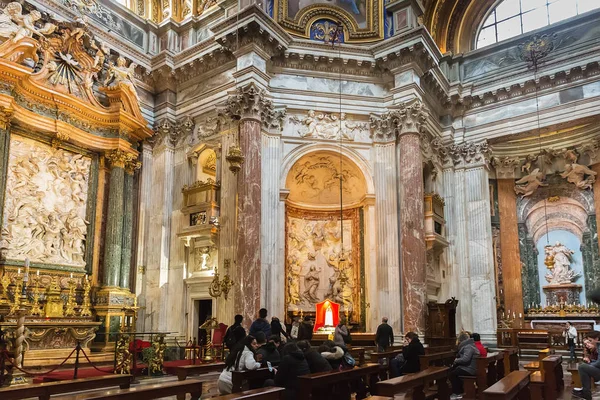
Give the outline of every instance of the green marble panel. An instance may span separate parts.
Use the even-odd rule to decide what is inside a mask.
[[[532,238],[529,238],[527,228],[524,223],[519,223],[518,226],[520,257],[522,265],[522,281],[523,301],[525,309],[530,304],[540,304],[541,300],[539,282],[539,273],[537,265],[537,250]]]
[[[110,176],[107,217],[106,222],[103,281],[103,285],[118,287],[120,284],[120,268],[121,264],[123,232],[124,178],[125,173],[124,168],[118,167],[113,167]]]
[[[120,287],[125,288],[130,288],[130,275],[131,267],[132,245],[133,223],[133,215],[134,209],[133,200],[133,174],[127,173],[125,174],[124,193],[124,203],[123,226],[123,234],[120,273]]]
[[[7,171],[9,155],[10,139],[10,131],[8,130],[0,129],[0,228],[3,224],[4,199],[5,195],[5,188],[7,176]]]
[[[581,248],[583,261],[584,275],[584,281],[586,292],[588,292],[599,287],[600,287],[600,262],[599,249],[597,237],[597,229],[596,214],[588,215],[587,224],[589,231],[584,233],[582,237],[582,243]]]

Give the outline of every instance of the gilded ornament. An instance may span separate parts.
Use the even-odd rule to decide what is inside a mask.
[[[132,355],[129,349],[130,348],[129,335],[121,335],[116,344],[116,363],[115,374],[130,374],[131,370]]]
[[[46,294],[46,303],[44,309],[44,313],[46,318],[64,317],[64,306],[63,302],[61,298],[61,288],[58,282],[58,277],[55,277],[52,282],[48,288]]]
[[[38,275],[34,285],[33,296],[32,307],[30,313],[30,315],[35,316],[40,316],[44,313],[41,307],[40,294],[40,280],[39,275]]]
[[[9,292],[8,289],[11,283],[10,277],[8,275],[5,271],[2,277],[2,279],[0,279],[0,286],[1,284],[3,290],[2,292],[2,296],[0,299],[0,303],[2,303],[6,304],[10,302]]]
[[[14,114],[14,110],[10,108],[0,107],[0,129],[7,130],[10,128],[11,120]]]
[[[105,156],[109,161],[112,167],[125,168],[125,164],[132,161],[136,158],[136,155],[119,149],[116,149],[106,153]]]
[[[150,361],[149,366],[150,372],[155,375],[158,374],[162,374],[163,367],[164,361],[164,352],[167,346],[164,340],[166,336],[163,334],[157,334],[154,339],[152,346],[153,355]]]
[[[83,298],[83,302],[81,308],[80,315],[83,317],[88,317],[92,316],[91,307],[91,285],[87,274],[84,278],[83,285],[84,291]]]
[[[245,157],[241,149],[236,145],[232,145],[229,149],[228,153],[226,157],[226,161],[230,164],[229,168],[234,174],[241,170],[241,168],[245,160]]]

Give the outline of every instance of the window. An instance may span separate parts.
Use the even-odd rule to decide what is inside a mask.
[[[476,48],[481,48],[543,27],[592,10],[600,8],[600,0],[503,0],[495,7],[484,22],[477,37]]]

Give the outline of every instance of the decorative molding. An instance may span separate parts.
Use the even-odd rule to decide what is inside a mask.
[[[342,140],[354,141],[356,137],[357,133],[368,130],[368,125],[364,123],[349,121],[345,112],[338,115],[329,113],[316,112],[312,109],[307,112],[306,117],[302,118],[295,116],[290,116],[289,121],[296,125],[301,125],[299,131],[299,135],[304,138],[313,138],[331,140]]]
[[[220,111],[220,115],[226,116],[233,120],[253,119],[259,120],[265,129],[270,130],[282,130],[284,119],[286,113],[283,109],[276,110],[271,100],[267,99],[265,90],[252,83],[243,87],[239,87],[229,95],[225,107]]]
[[[452,144],[447,148],[448,153],[446,161],[452,162],[455,166],[474,166],[481,165],[488,166],[491,150],[486,139],[486,141],[477,143],[471,142],[465,142],[458,144]]]
[[[0,106],[0,129],[4,130],[8,130],[10,127],[12,118],[14,114],[14,110],[12,108],[8,108]]]

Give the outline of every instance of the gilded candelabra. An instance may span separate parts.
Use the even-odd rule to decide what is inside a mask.
[[[91,305],[90,296],[91,286],[87,274],[84,278],[83,285],[84,291],[83,298],[83,302],[81,307],[81,311],[80,315],[83,317],[88,317],[92,315],[91,309]]]
[[[233,285],[233,281],[230,277],[229,273],[230,265],[230,260],[226,259],[224,262],[224,268],[226,273],[222,280],[219,279],[218,267],[215,266],[214,271],[214,277],[209,287],[209,294],[213,297],[217,298],[223,295],[226,301],[228,298],[228,294],[231,289]]]
[[[34,281],[33,298],[32,303],[32,307],[30,313],[33,316],[40,316],[44,313],[41,307],[40,296],[40,278],[41,277],[37,276]]]
[[[2,296],[0,299],[0,303],[4,304],[8,304],[10,303],[10,299],[9,295],[8,288],[11,283],[10,279],[7,273],[5,272],[0,280],[0,284],[3,288],[2,292]]]
[[[11,306],[10,313],[11,315],[15,315],[19,310],[21,306],[22,297],[21,299],[21,297],[23,285],[23,278],[24,277],[19,274],[14,278],[15,280],[15,286],[13,294],[13,301]]]
[[[67,301],[65,307],[65,311],[64,315],[67,316],[74,316],[76,313],[75,309],[77,305],[76,300],[75,292],[76,286],[76,280],[72,278],[68,281],[69,288],[69,292]]]

